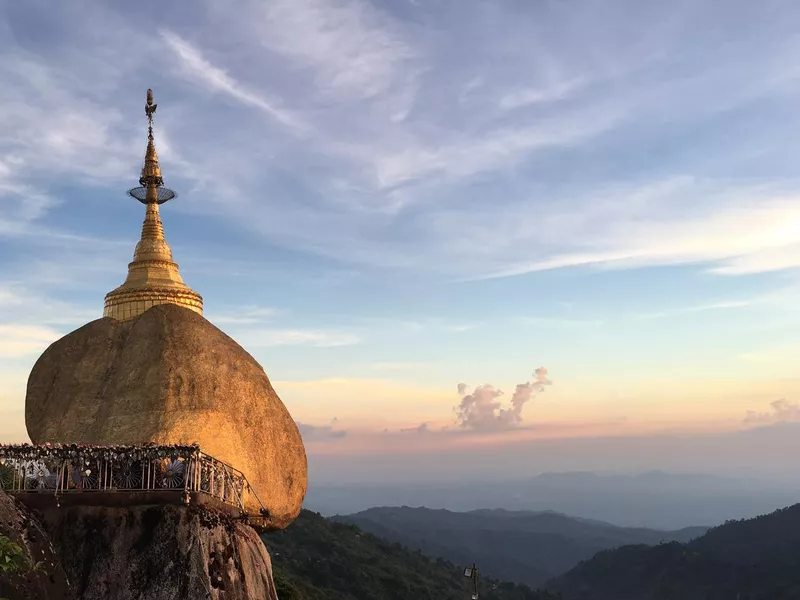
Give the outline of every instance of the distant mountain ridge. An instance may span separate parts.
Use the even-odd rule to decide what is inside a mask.
[[[674,542],[650,547],[637,545],[601,552],[548,584],[551,589],[561,592],[566,600],[663,600],[673,598],[683,600],[797,600],[800,596],[800,503],[769,514],[750,519],[728,522],[685,544]]]
[[[588,472],[544,473],[528,479],[502,482],[373,484],[338,486],[311,485],[306,501],[306,506],[327,516],[352,514],[377,506],[423,506],[461,512],[483,509],[502,508],[514,511],[542,511],[555,507],[563,513],[629,527],[643,527],[670,530],[699,525],[718,525],[730,519],[756,516],[773,510],[777,506],[788,506],[800,500],[800,483],[782,483],[700,474],[678,474],[659,471],[650,471],[635,475],[599,474]]]
[[[441,557],[459,564],[478,563],[485,573],[497,578],[537,586],[566,571],[600,551],[631,544],[655,544],[672,541],[686,542],[706,532],[707,528],[693,527],[675,531],[663,531],[641,528],[626,528],[599,521],[571,517],[554,511],[510,511],[502,509],[483,509],[461,513],[438,509],[402,507],[378,507],[350,515],[331,517],[334,521],[352,524],[379,537],[398,543],[432,557]]]

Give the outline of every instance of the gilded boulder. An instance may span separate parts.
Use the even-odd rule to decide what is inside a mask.
[[[174,304],[161,304],[126,322],[106,317],[89,323],[52,344],[35,363],[28,381],[26,401],[26,426],[33,443],[72,443],[106,445],[142,444],[199,444],[201,450],[243,471],[268,514],[267,528],[285,528],[299,514],[307,486],[307,459],[299,430],[259,363],[241,346],[199,314]],[[261,506],[252,504],[247,510],[256,512]]]

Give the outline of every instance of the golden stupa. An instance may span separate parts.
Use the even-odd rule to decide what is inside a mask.
[[[184,284],[165,240],[158,205],[174,197],[174,193],[163,186],[152,130],[152,118],[156,106],[148,89],[146,112],[150,123],[146,155],[139,186],[128,193],[146,205],[145,223],[124,283],[106,296],[104,317],[91,322],[54,342],[38,359],[31,372],[27,386],[25,416],[28,433],[34,444],[134,445],[139,444],[179,445],[198,444],[202,451],[243,471],[259,502],[246,508],[253,513],[266,510],[266,528],[284,528],[299,514],[307,486],[307,458],[298,427],[273,388],[261,365],[239,344],[202,316],[202,297]]]
[[[126,321],[136,317],[153,306],[161,304],[175,304],[202,314],[202,297],[184,283],[165,238],[158,206],[175,197],[174,192],[164,187],[153,135],[152,119],[157,107],[153,102],[152,90],[148,90],[145,110],[149,123],[147,144],[144,163],[139,181],[141,187],[134,188],[127,193],[145,204],[146,210],[140,240],[135,249],[133,260],[128,266],[128,276],[123,284],[105,296],[104,316]]]

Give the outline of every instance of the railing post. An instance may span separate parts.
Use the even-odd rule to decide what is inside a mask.
[[[209,468],[210,473],[209,480],[209,493],[214,497],[216,497],[217,488],[216,483],[216,470],[212,462],[210,470]]]
[[[184,502],[187,506],[190,502],[189,485],[189,477],[191,473],[191,461],[192,459],[190,455],[189,457],[184,457]],[[189,461],[187,465],[187,461]]]
[[[59,496],[59,492],[63,490],[63,485],[65,476],[66,464],[66,459],[62,459],[56,484],[56,489],[55,496],[57,497]]]

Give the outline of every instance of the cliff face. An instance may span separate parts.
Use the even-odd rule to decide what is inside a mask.
[[[23,550],[22,564],[20,564],[20,573],[13,574],[0,572],[0,598],[11,600],[73,600],[73,596],[64,571],[61,567],[46,533],[40,524],[26,508],[4,493],[0,492],[0,533]]]
[[[49,509],[43,512],[43,521],[78,599],[85,600],[277,600],[273,582],[270,556],[253,528],[220,513],[199,507],[144,506],[123,508],[76,506]]]
[[[158,305],[129,321],[121,322],[109,317],[93,321],[52,344],[37,361],[29,377],[26,400],[26,424],[31,440],[36,444],[49,442],[107,445],[120,445],[148,443],[189,445],[198,442],[201,450],[241,470],[270,514],[266,527],[276,529],[286,527],[298,514],[307,488],[307,466],[305,450],[296,424],[277,395],[262,367],[236,342],[200,315],[176,305]],[[250,496],[248,510],[257,514],[261,505]]]

